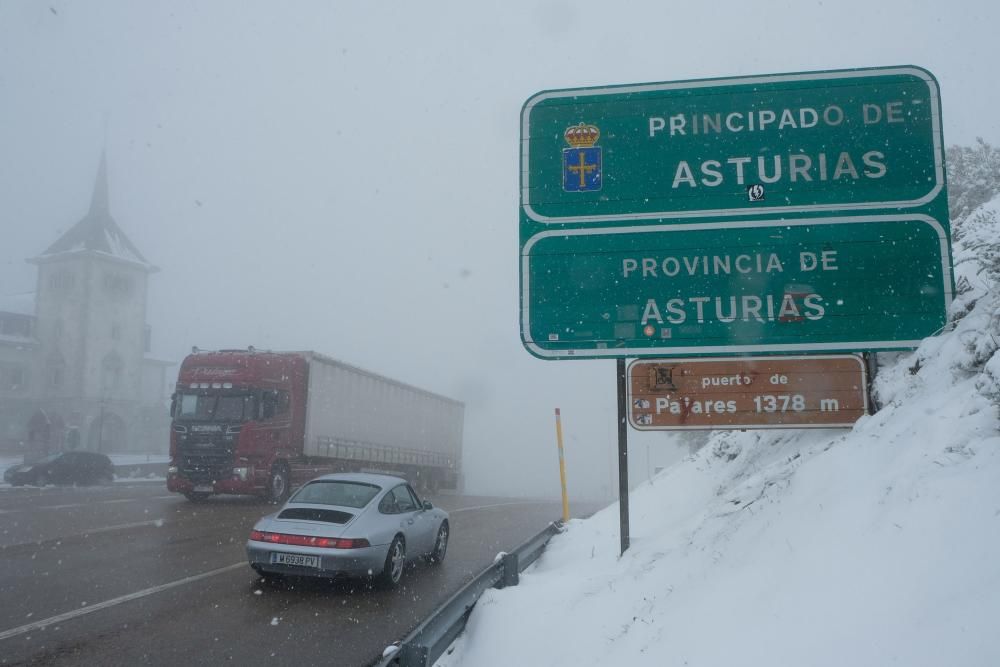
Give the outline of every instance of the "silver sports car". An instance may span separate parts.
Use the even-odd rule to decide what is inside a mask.
[[[259,520],[252,531],[246,547],[250,566],[259,573],[299,575],[335,578],[345,576],[372,577],[384,587],[394,587],[401,579],[405,565],[422,557],[432,563],[441,563],[445,557],[450,533],[448,514],[427,501],[421,501],[405,479],[386,475],[359,473],[342,473],[322,476],[303,485],[280,510]]]

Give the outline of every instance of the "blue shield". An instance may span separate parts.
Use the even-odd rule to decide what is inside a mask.
[[[602,181],[602,149],[598,146],[592,147],[577,147],[563,149],[563,190],[570,192],[588,192],[600,190]]]

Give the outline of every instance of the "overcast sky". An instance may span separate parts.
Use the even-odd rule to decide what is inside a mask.
[[[553,407],[563,407],[571,489],[597,494],[611,487],[615,430],[613,361],[540,362],[523,350],[518,336],[517,271],[518,134],[520,105],[534,92],[549,88],[901,64],[926,66],[941,82],[945,143],[1000,142],[999,11],[995,2],[776,2],[766,3],[448,2],[5,2],[0,4],[0,295],[34,290],[34,268],[23,260],[38,254],[87,211],[100,151],[108,151],[112,214],[145,256],[162,270],[152,277],[149,315],[156,357],[177,361],[193,346],[315,350],[459,398],[467,403],[466,456],[471,480],[494,491],[557,492]],[[675,457],[667,435],[632,434],[637,460]]]

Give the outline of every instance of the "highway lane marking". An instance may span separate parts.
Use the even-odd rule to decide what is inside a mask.
[[[149,588],[84,607],[18,627],[12,628],[0,633],[0,641],[41,629],[88,614],[115,606],[187,584],[240,568],[246,568],[248,564],[244,561],[213,570]]]
[[[175,498],[176,496],[172,494],[168,495],[140,498],[135,498],[115,499],[98,501],[86,503],[79,503],[58,505],[42,506],[31,508],[20,509],[17,511],[27,511],[31,509],[65,509],[83,507],[100,504],[125,503],[133,503],[148,500],[166,499]]]
[[[94,528],[78,533],[71,534],[34,541],[12,544],[0,545],[0,554],[5,550],[14,548],[34,545],[39,547],[49,544],[58,543],[75,538],[86,538],[94,535],[121,530],[149,526],[162,527],[166,522],[162,519],[155,519],[142,521]]]
[[[451,510],[445,510],[450,514],[455,514],[463,512],[509,506],[524,505],[540,505],[553,503],[558,501],[517,501],[515,502],[510,502],[476,506]]]
[[[138,503],[147,500],[170,499],[176,497],[174,494],[168,495],[150,497],[103,500],[93,502],[29,507],[4,510],[0,510],[0,513],[25,512],[36,510],[58,510],[83,507],[102,504],[125,503]]]
[[[91,535],[114,531],[146,526],[162,526],[165,522],[161,519],[151,520],[121,524],[91,529],[79,534],[85,537]]]

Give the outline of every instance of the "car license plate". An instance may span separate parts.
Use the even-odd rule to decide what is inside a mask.
[[[206,492],[210,493],[215,491],[212,485],[196,485],[193,491],[197,493]]]
[[[304,567],[319,568],[319,557],[315,556],[281,553],[272,553],[270,559],[271,564],[278,564],[298,566]]]

